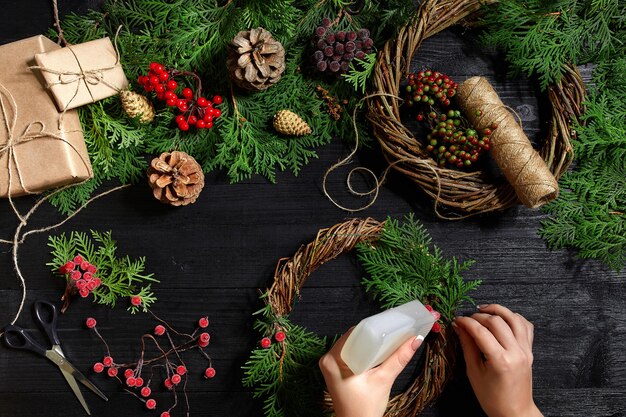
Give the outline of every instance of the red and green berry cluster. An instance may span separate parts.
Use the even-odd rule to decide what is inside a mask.
[[[435,319],[435,322],[430,330],[434,333],[439,333],[441,330],[441,325],[440,323],[441,315],[438,311],[434,310],[432,306],[428,305],[424,305],[426,309],[431,312]]]
[[[154,92],[157,99],[164,101],[167,106],[176,107],[180,113],[175,118],[178,128],[182,131],[188,131],[191,125],[198,129],[209,129],[213,127],[214,120],[221,116],[221,110],[213,106],[223,103],[223,98],[217,94],[210,99],[202,96],[201,85],[199,78],[196,74],[167,68],[156,62],[151,62],[148,75],[140,75],[137,80],[144,88],[145,92]],[[188,87],[183,88],[179,93],[179,83],[173,78],[191,76],[196,79],[196,91]]]
[[[469,167],[478,161],[480,157],[484,152],[489,151],[491,147],[490,138],[493,129],[497,128],[496,124],[479,132],[470,127],[466,127],[465,119],[462,118],[459,110],[450,110],[446,113],[438,114],[433,110],[427,116],[431,124],[431,132],[426,136],[427,144],[426,149],[433,157],[437,161],[439,166],[443,167],[447,165],[459,168]]]
[[[160,386],[172,392],[174,399],[173,405],[166,410],[161,412],[160,417],[169,417],[172,410],[176,405],[177,391],[185,392],[189,376],[188,369],[182,358],[182,352],[195,348],[208,360],[208,366],[203,373],[204,377],[208,379],[215,377],[217,371],[212,367],[211,360],[203,348],[209,345],[210,336],[208,332],[204,331],[210,323],[207,316],[199,318],[197,327],[192,334],[181,333],[152,314],[161,324],[156,325],[153,332],[154,336],[150,334],[143,335],[141,353],[138,361],[131,363],[119,363],[115,362],[110,352],[108,345],[96,327],[98,322],[92,317],[87,318],[85,322],[86,327],[93,330],[100,339],[106,348],[106,354],[101,361],[95,363],[92,368],[95,373],[106,373],[109,377],[117,379],[124,389],[142,401],[147,409],[154,411],[157,407],[157,402],[153,397],[153,390]],[[147,341],[153,341],[160,355],[154,358],[145,358]],[[162,385],[154,380],[160,373],[163,378]],[[181,343],[175,345],[174,338],[184,338]]]
[[[426,70],[415,73],[411,73],[408,77],[408,84],[406,87],[406,102],[409,107],[421,104],[433,106],[436,102],[442,106],[449,106],[451,97],[455,95],[458,87],[457,83],[453,81],[450,77],[437,71]]]
[[[94,275],[97,271],[97,267],[91,264],[80,255],[76,255],[73,259],[68,261],[59,268],[59,273],[68,277],[68,286],[73,286],[83,298],[87,297],[90,293],[101,285],[101,279]]]
[[[284,342],[286,338],[286,334],[284,331],[280,330],[273,335],[274,340],[279,343],[283,343]],[[272,344],[272,341],[270,337],[264,337],[260,342],[260,346],[265,349],[269,348]]]
[[[348,72],[350,62],[355,58],[360,59],[364,59],[366,54],[372,53],[373,41],[370,37],[370,30],[363,28],[357,31],[341,31],[333,32],[330,28],[332,24],[331,19],[325,18],[320,26],[316,28],[313,44],[315,50],[312,57],[318,71],[339,76]]]

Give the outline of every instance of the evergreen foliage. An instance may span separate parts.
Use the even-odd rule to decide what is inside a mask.
[[[148,307],[157,300],[151,289],[151,283],[159,281],[153,277],[153,274],[145,274],[145,258],[132,260],[128,257],[117,257],[117,243],[112,238],[111,231],[105,232],[91,231],[90,235],[82,232],[71,232],[68,237],[64,233],[58,236],[49,236],[48,245],[52,250],[52,261],[48,263],[53,273],[64,278],[71,279],[64,274],[59,273],[60,267],[77,255],[81,255],[88,262],[97,267],[97,271],[94,275],[101,279],[101,285],[91,292],[94,298],[94,302],[114,307],[119,298],[125,298],[127,302],[131,296],[140,296],[142,301],[141,307],[132,305],[127,309],[133,314],[142,308],[145,313]]]
[[[410,0],[368,0],[361,2],[358,11],[352,1],[338,0],[307,0],[296,2],[292,0],[240,0],[222,1],[212,0],[120,1],[110,0],[105,2],[100,12],[93,11],[86,15],[69,15],[61,24],[68,41],[75,44],[107,36],[112,38],[120,24],[122,28],[118,41],[122,64],[133,88],[139,91],[136,76],[147,72],[150,62],[155,61],[180,70],[195,71],[203,78],[203,93],[209,97],[218,93],[226,99],[220,107],[222,114],[212,129],[181,132],[172,126],[174,111],[158,102],[156,122],[143,126],[125,116],[117,96],[81,108],[79,112],[95,174],[95,180],[57,195],[50,200],[66,214],[84,202],[98,185],[107,179],[118,179],[123,182],[136,182],[143,177],[147,165],[144,157],[177,148],[195,157],[205,170],[226,169],[232,182],[237,182],[259,173],[274,183],[277,170],[291,170],[296,176],[302,167],[317,155],[314,149],[329,142],[333,137],[350,138],[354,135],[348,116],[337,122],[324,111],[324,103],[314,92],[318,83],[340,98],[349,98],[355,94],[344,81],[325,78],[309,68],[309,46],[315,29],[325,16],[335,20],[337,29],[356,29],[369,26],[378,46],[412,15],[414,7]],[[283,44],[287,53],[286,71],[278,84],[260,93],[242,92],[230,86],[225,65],[225,46],[239,31],[260,26],[266,28]],[[284,107],[294,111],[306,120],[313,130],[313,134],[303,138],[283,138],[271,130],[271,117]],[[364,123],[360,123],[360,130],[365,131]]]
[[[515,70],[538,76],[543,87],[559,81],[565,64],[579,65],[589,63],[596,64],[581,123],[573,126],[578,134],[574,146],[576,160],[573,169],[560,179],[561,194],[558,199],[543,208],[551,216],[542,223],[541,235],[551,248],[572,247],[578,249],[580,257],[600,259],[616,271],[626,267],[626,80],[626,19],[624,0],[559,0],[555,2],[502,0],[497,7],[487,9],[486,23],[492,23],[485,38],[488,42],[506,49],[508,59]]]
[[[380,239],[370,244],[362,244],[357,247],[357,257],[362,264],[367,275],[362,281],[366,291],[381,302],[382,308],[387,309],[417,299],[432,306],[441,313],[444,320],[449,321],[454,318],[456,310],[463,301],[471,301],[467,294],[479,285],[481,281],[464,281],[460,274],[472,265],[473,261],[459,262],[455,257],[449,260],[444,258],[439,248],[431,244],[431,239],[424,227],[411,214],[401,222],[388,218]],[[322,338],[293,323],[285,316],[277,317],[269,304],[257,313],[263,317],[255,322],[255,328],[264,337],[270,337],[279,329],[287,334],[283,343],[274,343],[268,348],[255,348],[243,368],[244,374],[243,386],[254,389],[253,396],[264,398],[264,413],[268,417],[303,416],[320,416],[322,412],[319,407],[324,385],[318,366],[319,359],[330,347],[326,338]],[[260,298],[267,298],[267,293]]]

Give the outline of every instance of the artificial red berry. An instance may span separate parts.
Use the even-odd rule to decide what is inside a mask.
[[[187,122],[191,125],[195,125],[197,121],[198,120],[196,116],[192,115],[193,116],[190,116],[188,121]]]
[[[92,279],[93,275],[92,273],[88,272],[84,272],[83,275],[83,279],[88,281]]]
[[[204,373],[205,378],[209,379],[214,377],[216,374],[216,370],[212,367],[207,367]]]
[[[221,110],[219,109],[213,109],[213,114],[214,118],[219,118],[221,115]]]
[[[78,279],[75,284],[76,286],[79,290],[85,288],[86,288],[87,284],[86,280],[82,279]]]
[[[156,400],[152,399],[148,399],[147,401],[146,399],[146,408],[150,409],[151,410],[156,408]]]
[[[144,382],[143,378],[139,377],[136,378],[136,382],[135,386],[138,387],[139,387],[143,386]]]
[[[134,371],[131,369],[126,369],[124,373],[124,377],[127,378],[128,378],[134,375]]]
[[[200,328],[204,328],[208,327],[209,323],[208,317],[203,317],[198,320],[198,325]]]
[[[160,336],[164,334],[166,330],[164,326],[160,325],[156,325],[154,329],[154,334],[158,336]]]
[[[73,261],[69,261],[63,266],[69,271],[70,271],[74,270],[75,266],[75,263]]]
[[[141,297],[137,295],[131,297],[131,303],[133,306],[137,306],[141,305],[142,301]]]
[[[170,413],[167,411],[165,411],[161,413],[160,417],[170,417]]]
[[[154,87],[154,91],[157,93],[163,93],[166,91],[166,87],[162,84],[158,84]],[[161,99],[165,97],[163,96],[159,97],[161,98]]]
[[[179,109],[184,106],[186,105],[186,101],[183,99],[179,99],[178,98],[176,106],[180,108]]]
[[[71,272],[70,276],[72,280],[79,280],[82,276],[81,272],[77,270],[75,270]]]
[[[185,88],[182,90],[182,94],[185,98],[190,99],[193,97],[193,91],[189,88]]]
[[[166,105],[171,107],[176,106],[177,100],[173,98],[168,98],[170,99],[166,99]]]
[[[184,375],[187,371],[186,367],[183,365],[179,365],[176,369],[177,374],[182,375]]]
[[[78,255],[76,255],[73,260],[75,264],[76,264],[80,265],[83,261],[83,260],[82,256]]]
[[[151,86],[156,87],[160,82],[159,77],[155,75],[151,75],[149,78],[149,82]]]
[[[165,68],[160,64],[156,64],[153,69],[151,70],[158,74],[159,74],[165,71]]]
[[[164,381],[164,385],[167,389],[171,389],[173,388],[173,384],[170,378],[166,378]]]
[[[433,310],[432,306],[428,305],[423,306],[429,311],[432,312]]]
[[[205,332],[204,332],[200,334],[199,339],[203,342],[208,342],[210,341],[210,337],[209,333]]]
[[[184,122],[178,123],[178,128],[182,131],[188,131],[189,129],[189,124],[187,122],[183,121]]]
[[[178,385],[181,381],[182,379],[180,375],[176,374],[175,374],[170,378],[171,382],[175,385]]]
[[[143,398],[147,397],[151,395],[151,390],[148,386],[141,388],[140,393]]]
[[[126,379],[126,385],[130,387],[134,387],[136,384],[136,380],[135,378],[131,376]]]
[[[82,298],[86,298],[89,294],[89,290],[86,288],[83,288],[79,289],[79,294]]]
[[[441,325],[437,322],[435,322],[432,327],[431,331],[435,333],[439,333],[441,330]],[[470,161],[465,161],[468,162]]]
[[[264,348],[269,348],[271,345],[271,341],[268,337],[264,337],[260,342],[261,347]]]
[[[152,71],[154,71],[156,67],[160,65],[159,63],[155,62],[151,62],[149,66],[149,69]]]
[[[208,341],[204,342],[200,340],[198,340],[198,346],[199,346],[203,348],[208,346],[209,344],[209,342]]]
[[[440,319],[441,318],[441,314],[437,311],[432,311],[432,313],[431,313],[434,317],[436,321]]]
[[[281,331],[280,331],[276,333],[274,337],[277,342],[282,342],[285,340],[286,336],[285,332]]]
[[[87,267],[87,272],[91,273],[92,274],[96,273],[97,269],[97,267],[93,265],[90,264],[88,268]]]
[[[108,367],[112,366],[113,362],[113,358],[110,356],[105,356],[103,359],[102,363],[106,366]]]
[[[196,101],[197,105],[201,107],[207,107],[208,104],[208,100],[204,97],[199,97]]]
[[[94,283],[96,288],[100,286],[101,285],[101,281],[100,278],[96,278],[98,277],[94,278],[93,277],[93,281]]]
[[[169,90],[164,93],[164,97],[166,100],[175,99],[177,100],[177,97],[175,93]]]
[[[109,369],[108,367],[107,373],[109,377],[113,377],[117,376],[118,372],[118,369],[114,367],[110,367]]]
[[[97,322],[94,318],[90,317],[88,318],[87,318],[85,323],[88,328],[93,328],[96,326]]]
[[[174,89],[175,91],[178,86],[177,82],[173,80],[169,80],[166,85],[167,89],[173,91]]]
[[[96,362],[93,366],[93,370],[94,372],[99,373],[103,372],[105,365],[99,362]]]
[[[213,124],[212,120],[207,120],[209,121],[205,121],[205,128],[210,129],[212,128]]]
[[[86,287],[89,291],[93,291],[96,287],[96,285],[95,281],[91,280],[89,280],[86,285]]]
[[[169,78],[169,74],[166,72],[161,72],[158,76],[159,80],[163,82],[167,81]]]
[[[207,122],[205,120],[201,119],[197,121],[195,125],[197,129],[203,129],[207,127]]]
[[[212,98],[212,102],[217,105],[221,104],[223,101],[223,100],[222,96],[216,95]]]

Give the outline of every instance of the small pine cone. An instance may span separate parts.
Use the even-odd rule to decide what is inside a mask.
[[[173,151],[172,153],[164,152],[157,158],[153,159],[147,172],[150,186],[153,190],[154,197],[164,203],[179,206],[194,203],[204,186],[204,175],[201,167],[193,157],[184,152],[178,151]]]
[[[120,97],[123,108],[129,117],[134,118],[141,116],[139,120],[142,123],[149,123],[153,121],[155,116],[155,111],[151,102],[144,96],[138,93],[128,90],[124,90],[120,92]]]
[[[226,62],[230,79],[238,86],[248,90],[257,91],[265,90],[279,81],[285,69],[285,50],[281,43],[273,38],[270,32],[262,28],[257,28],[239,32],[227,46],[228,56]]]
[[[312,131],[309,125],[297,114],[289,110],[280,110],[274,115],[273,122],[274,127],[280,134],[291,136],[303,136],[311,134]]]

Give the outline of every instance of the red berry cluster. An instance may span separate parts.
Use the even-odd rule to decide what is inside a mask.
[[[203,97],[200,79],[195,73],[181,71],[166,68],[161,64],[152,61],[147,75],[140,75],[137,80],[144,88],[145,92],[154,92],[157,98],[165,102],[167,106],[177,107],[180,113],[175,119],[178,127],[181,131],[188,131],[191,125],[199,129],[209,129],[213,127],[213,121],[221,116],[221,110],[213,106],[223,103],[223,98],[217,94],[211,99]],[[182,89],[179,96],[176,92],[180,85],[174,78],[181,76],[193,76],[196,81],[196,91],[186,87]]]
[[[408,77],[408,84],[406,88],[407,95],[406,102],[409,107],[422,103],[433,106],[436,102],[443,106],[449,106],[451,97],[455,95],[458,87],[457,83],[453,81],[450,77],[437,71],[426,70],[416,73],[411,73]]]
[[[116,363],[110,353],[108,345],[96,327],[97,323],[94,318],[88,317],[85,323],[88,328],[92,329],[106,347],[106,354],[101,361],[95,363],[92,370],[96,373],[103,373],[106,369],[106,374],[112,378],[116,378],[125,390],[144,402],[146,409],[153,410],[157,408],[157,401],[152,396],[154,388],[159,385],[152,380],[159,370],[164,370],[163,387],[172,392],[174,399],[173,405],[167,410],[161,412],[160,417],[169,417],[172,410],[177,404],[177,390],[187,397],[186,386],[189,377],[188,370],[182,359],[181,355],[184,351],[196,348],[209,362],[208,366],[204,371],[204,377],[208,379],[215,377],[217,371],[212,367],[210,358],[203,349],[208,345],[211,336],[206,332],[201,331],[210,325],[207,317],[201,317],[198,321],[198,326],[192,334],[180,333],[148,310],[154,318],[162,323],[154,327],[154,335],[159,336],[166,335],[165,342],[170,346],[163,346],[163,342],[149,334],[143,334],[142,339],[142,347],[139,361],[132,363]],[[146,341],[151,341],[155,344],[160,355],[153,358],[145,358],[146,346]],[[175,337],[181,337],[186,340],[177,345],[173,341]],[[149,367],[147,371],[143,367]],[[149,379],[144,380],[143,376]],[[123,371],[123,375],[119,374]]]
[[[364,59],[366,54],[372,53],[373,41],[370,37],[370,30],[363,28],[357,31],[341,31],[333,32],[330,28],[332,24],[331,19],[325,18],[320,26],[316,28],[314,40],[313,44],[315,49],[312,59],[315,64],[318,71],[333,74],[339,76],[348,72],[350,62],[355,58],[360,59]]]
[[[482,154],[491,149],[490,138],[493,129],[497,128],[496,124],[479,132],[469,127],[465,127],[465,120],[462,118],[459,110],[450,110],[445,114],[437,114],[434,110],[427,115],[431,122],[432,131],[426,136],[427,144],[426,149],[438,163],[442,167],[448,165],[460,168],[468,167],[477,162]]]
[[[93,275],[97,272],[97,267],[91,264],[80,255],[76,255],[73,259],[68,261],[59,268],[59,273],[68,276],[68,288],[73,288],[77,290],[81,297],[85,298],[94,290],[101,285],[101,279]]]
[[[428,305],[424,305],[426,309],[431,312],[435,319],[435,322],[432,327],[431,331],[435,333],[439,333],[441,330],[441,324],[439,323],[441,316],[441,315],[438,311],[434,310],[432,306]]]
[[[279,330],[273,336],[276,341],[276,342],[280,343],[284,342],[286,338],[286,334],[283,330]],[[264,337],[260,342],[260,346],[265,349],[269,348],[270,347],[272,343],[271,338],[267,337]]]

